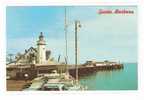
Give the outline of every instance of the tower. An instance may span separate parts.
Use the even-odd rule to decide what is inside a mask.
[[[46,59],[46,43],[44,39],[43,33],[41,31],[39,38],[39,40],[37,42],[37,62],[38,64],[42,64],[45,63]]]

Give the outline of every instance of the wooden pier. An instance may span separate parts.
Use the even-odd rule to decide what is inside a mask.
[[[56,70],[59,74],[60,73],[66,72],[66,66],[64,65],[50,65],[40,64],[42,65],[38,64],[26,64],[24,65],[21,64],[17,65],[11,65],[7,67],[7,76],[11,77],[9,78],[18,79],[25,79],[25,76],[23,75],[27,74],[29,79],[33,79],[33,78],[37,77],[38,74],[51,73],[52,70]],[[79,71],[78,75],[81,76],[85,75],[90,74],[93,72],[99,71],[102,70],[110,70],[123,69],[123,64],[119,64],[115,63],[106,64],[100,63],[102,64],[88,64],[78,65],[78,73]],[[76,73],[75,65],[68,65],[68,69],[71,76],[75,77],[75,71]]]

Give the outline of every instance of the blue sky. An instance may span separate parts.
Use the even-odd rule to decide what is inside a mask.
[[[79,62],[83,63],[87,60],[92,60],[94,59],[99,61],[106,60],[110,60],[117,61],[119,60],[123,62],[137,62],[137,40],[138,36],[137,29],[137,6],[128,6],[130,7],[122,6],[71,6],[67,8],[67,15],[69,27],[68,28],[68,49],[69,63],[74,63],[74,20],[80,20],[82,27],[78,33],[79,39],[78,37],[79,43],[78,41],[79,47]],[[33,6],[22,6],[12,7],[8,6],[6,12],[6,20],[7,42],[7,53],[12,53],[17,54],[15,53],[19,52],[23,53],[25,49],[27,49],[31,46],[36,47],[36,42],[40,32],[43,32],[46,39],[47,45],[47,49],[53,51],[51,56],[57,58],[59,54],[64,56],[65,52],[64,29],[64,7],[60,6]],[[103,15],[98,14],[99,9],[109,10],[113,10],[117,9],[121,10],[125,9],[134,11],[134,14],[101,14]]]

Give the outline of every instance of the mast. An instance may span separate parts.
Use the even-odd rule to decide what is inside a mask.
[[[79,27],[80,28],[81,27],[80,23],[81,22],[76,20],[75,23],[75,61],[76,75],[76,82],[78,85],[78,48],[77,50],[78,46],[78,42],[77,44],[78,37],[77,32]]]
[[[68,60],[67,47],[67,26],[68,28],[67,21],[67,13],[66,15],[67,11],[65,6],[65,20],[64,18],[65,22],[65,28],[64,26],[65,34],[65,59],[66,65],[65,63],[66,67],[66,74],[70,73],[68,71]]]

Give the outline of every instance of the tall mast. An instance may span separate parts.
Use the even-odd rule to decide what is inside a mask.
[[[75,21],[75,62],[76,74],[76,82],[78,82],[78,74],[77,61],[77,21]]]
[[[66,67],[66,74],[70,73],[68,71],[68,60],[67,47],[67,26],[68,28],[67,21],[67,13],[66,15],[67,11],[65,6],[65,29],[64,27],[65,33],[65,55]]]
[[[75,61],[76,75],[76,82],[78,85],[78,45],[77,40],[78,42],[78,37],[77,32],[79,27],[80,28],[81,27],[80,23],[81,22],[76,20],[75,23]]]

